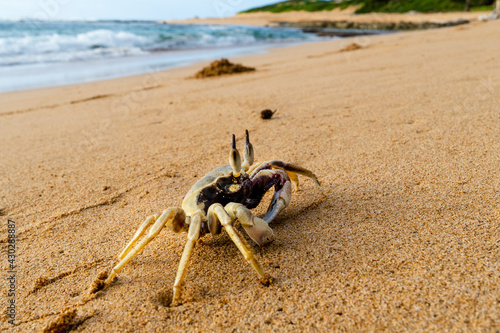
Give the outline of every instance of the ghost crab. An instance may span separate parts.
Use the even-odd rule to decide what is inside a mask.
[[[172,306],[180,304],[181,294],[188,263],[197,240],[205,234],[220,234],[223,227],[237,247],[259,276],[261,283],[268,286],[270,279],[254,256],[252,251],[234,227],[234,222],[238,220],[250,238],[260,246],[273,240],[273,231],[268,225],[290,202],[292,193],[291,182],[298,186],[298,174],[311,178],[320,187],[317,178],[311,171],[296,165],[277,160],[254,164],[254,151],[247,130],[243,164],[237,149],[235,135],[232,136],[232,147],[229,157],[230,165],[217,168],[208,173],[195,184],[186,195],[182,203],[182,208],[169,208],[160,213],[150,216],[141,224],[131,240],[119,256],[119,262],[105,281],[105,285],[111,284],[116,276],[129,261],[133,258],[153,239],[157,236],[164,226],[177,233],[184,231],[189,233],[180,262],[173,289]],[[257,207],[265,193],[274,185],[275,191],[271,203],[264,217],[260,218],[254,215],[250,209]],[[148,233],[141,239],[148,229]]]

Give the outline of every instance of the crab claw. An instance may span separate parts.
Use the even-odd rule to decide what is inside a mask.
[[[273,231],[264,220],[258,217],[253,216],[253,220],[254,226],[247,226],[243,225],[244,228],[249,237],[253,240],[260,246],[270,242],[274,239],[274,235]]]
[[[241,204],[237,203],[228,203],[225,207],[225,209],[231,217],[233,219],[238,219],[248,235],[253,240],[260,246],[265,244],[273,240],[274,236],[273,232],[266,221],[260,218],[255,216],[248,208]]]

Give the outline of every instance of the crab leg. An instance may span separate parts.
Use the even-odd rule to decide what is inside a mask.
[[[288,175],[293,183],[295,192],[296,191],[298,191],[299,187],[299,180],[297,174],[293,172],[287,171],[285,170]]]
[[[156,215],[149,216],[140,226],[134,235],[131,240],[120,254],[118,259],[122,260],[130,250],[137,242],[138,239],[143,236],[143,235],[146,231],[148,227],[156,221],[160,215],[161,214],[154,214]]]
[[[196,243],[199,238],[203,214],[199,210],[192,216],[188,234],[188,238],[184,248],[180,263],[178,269],[174,284],[173,291],[173,297],[171,305],[174,306],[178,305],[180,302],[182,288],[187,270],[187,266],[191,257],[194,248]]]
[[[262,169],[252,177],[253,186],[251,195],[246,199],[245,206],[250,209],[256,207],[260,202],[265,193],[273,186],[275,187],[275,192],[271,203],[266,214],[262,219],[267,223],[269,223],[285,208],[289,205],[292,193],[291,180],[287,172],[282,169]]]
[[[105,282],[107,284],[111,283],[115,277],[129,261],[133,258],[153,239],[158,235],[165,225],[170,229],[177,232],[183,229],[186,217],[184,211],[180,208],[169,208],[162,213],[157,219],[155,215],[149,217],[146,221],[142,223],[132,240],[127,246],[120,256],[121,258],[120,262],[114,267],[111,273]],[[139,237],[144,234],[145,230],[153,221],[155,221],[149,230],[148,234],[136,244]]]
[[[263,218],[267,223],[270,223],[282,210],[288,206],[291,200],[292,191],[291,184],[290,180],[286,180],[282,187],[274,193],[271,203],[266,214]]]
[[[257,174],[262,170],[271,169],[281,169],[287,172],[289,175],[293,173],[299,174],[311,178],[315,182],[317,186],[321,186],[315,174],[309,170],[294,164],[288,163],[282,161],[276,160],[272,160],[274,161],[263,162],[259,164],[252,166],[248,172],[252,177]],[[291,178],[293,181],[295,177],[292,174]]]
[[[208,210],[208,215],[209,223],[213,223],[214,219],[218,220],[225,229],[229,236],[243,255],[246,261],[248,261],[257,273],[259,275],[261,283],[266,285],[269,284],[269,277],[263,271],[262,267],[254,257],[253,252],[249,248],[244,240],[238,234],[238,233],[232,224],[234,220],[231,217],[222,206],[221,204],[215,203],[210,206]]]

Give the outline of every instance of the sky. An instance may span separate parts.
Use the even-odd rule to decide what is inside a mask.
[[[181,19],[198,17],[202,18],[209,17],[222,17],[231,16],[242,10],[272,3],[279,2],[279,0],[174,0],[14,0],[0,0],[0,19],[16,20],[21,19],[40,19],[65,20],[72,19],[85,20],[108,19],[135,20],[158,20]]]

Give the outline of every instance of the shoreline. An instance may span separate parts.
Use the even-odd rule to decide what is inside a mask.
[[[70,85],[103,81],[123,78],[168,70],[226,57],[239,57],[265,53],[273,49],[303,43],[314,42],[313,40],[306,41],[261,43],[250,45],[226,47],[221,46],[215,47],[182,50],[178,49],[167,51],[154,51],[146,55],[115,58],[92,59],[83,61],[77,61],[49,64],[40,64],[0,67],[0,76],[5,79],[0,79],[0,94],[12,92],[53,87],[62,87],[66,85]]]
[[[426,31],[415,31],[330,41],[272,49],[269,53],[235,58],[230,61],[257,68],[256,72],[199,80],[189,78],[209,61],[165,71],[97,82],[1,94],[0,151],[0,211],[3,218],[15,221],[17,237],[16,326],[10,326],[5,315],[0,322],[0,330],[27,332],[72,327],[87,331],[355,331],[492,331],[498,326],[499,300],[498,228],[500,219],[498,168],[500,130],[498,82],[500,46],[496,38],[500,20]],[[264,270],[276,280],[265,288],[226,234],[205,236],[196,246],[188,268],[181,307],[168,307],[168,298],[187,236],[164,230],[121,271],[116,282],[89,298],[88,290],[102,273],[111,271],[117,256],[146,217],[179,205],[193,184],[212,169],[226,164],[233,132],[241,153],[248,128],[257,161],[282,160],[313,170],[322,184],[322,192],[309,180],[302,177],[289,205],[271,225],[276,239],[262,248],[247,241]],[[262,109],[278,110],[270,121],[259,118]],[[354,40],[360,48],[340,52]],[[2,228],[2,238],[7,236],[7,222]],[[265,204],[255,214],[265,214]]]
[[[450,21],[422,21],[418,22],[406,21],[388,22],[384,21],[376,22],[355,22],[347,20],[321,21],[302,21],[292,22],[286,21],[276,23],[281,27],[297,27],[303,30],[316,30],[319,32],[323,31],[327,32],[327,29],[359,30],[384,31],[404,31],[421,30],[434,29],[462,25],[470,23],[470,20],[462,18]]]
[[[220,24],[300,28],[305,33],[312,33],[319,37],[333,37],[348,38],[374,35],[391,31],[426,29],[459,25],[477,21],[477,17],[484,12],[465,13],[461,12],[432,14],[368,14],[354,15],[352,11],[348,9],[343,11],[335,10],[328,12],[292,12],[275,14],[261,13],[239,14],[235,16],[221,19],[201,19],[157,22],[155,23],[194,24]],[[0,68],[6,78],[3,90],[0,81],[0,93],[66,85],[105,80],[161,70],[166,70],[195,63],[199,61],[214,60],[223,57],[243,56],[239,49],[246,49],[246,55],[264,52],[275,47],[282,47],[291,43],[286,43],[282,45],[271,43],[264,43],[259,45],[243,46],[235,46],[227,49],[228,54],[218,53],[219,47],[199,50],[213,54],[202,57],[200,55],[188,61],[178,60],[170,60],[171,64],[158,66],[152,61],[160,56],[162,52],[153,52],[149,55],[107,59],[101,59],[63,63],[26,65]],[[125,75],[119,67],[127,64],[138,67]],[[88,70],[91,65],[105,66],[107,74],[102,73],[96,68],[92,69],[91,79]],[[173,50],[188,54],[192,53],[196,54],[197,50]],[[79,70],[73,71],[74,65]],[[63,68],[72,68],[69,71]],[[298,41],[291,44],[302,43]]]
[[[93,81],[161,70],[210,59],[260,53],[269,48],[288,45],[297,41],[316,39],[314,35],[306,34],[295,28],[271,28],[250,26],[218,27],[214,26],[200,27],[195,25],[187,26],[169,26],[150,21],[149,25],[138,24],[134,22],[117,22],[99,21],[83,22],[79,21],[69,22],[40,22],[37,32],[32,30],[30,24],[26,22],[7,24],[6,34],[22,32],[24,37],[12,37],[11,47],[6,49],[0,59],[0,92]],[[61,30],[70,27],[70,34],[53,33],[51,29]],[[17,52],[18,48],[25,53]]]

